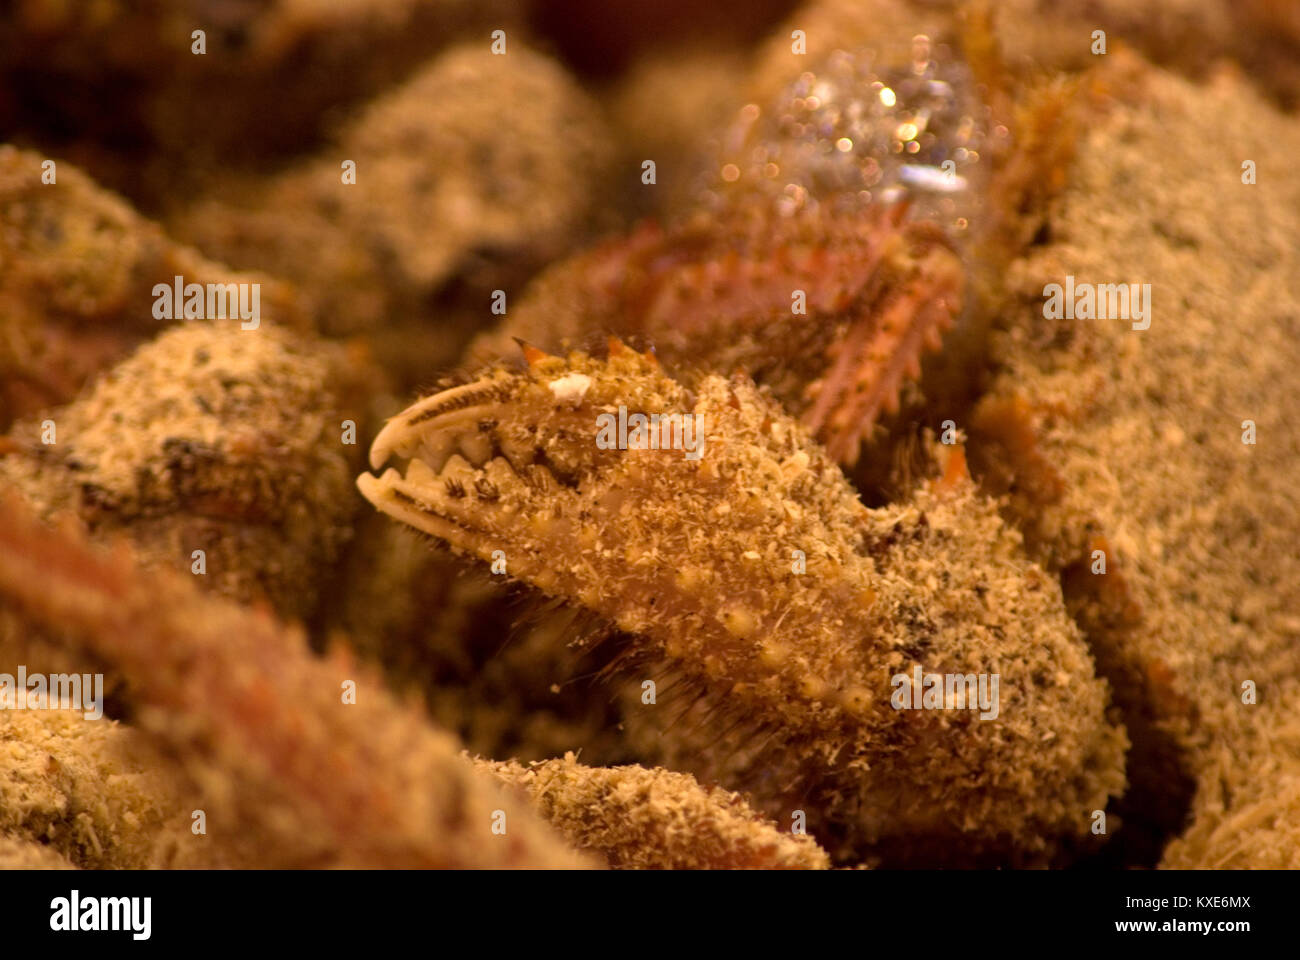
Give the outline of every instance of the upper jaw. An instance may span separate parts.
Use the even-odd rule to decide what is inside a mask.
[[[435,469],[440,469],[442,465],[438,460],[440,438],[457,438],[464,433],[466,425],[477,429],[477,425],[492,418],[515,394],[513,378],[495,373],[477,381],[436,393],[422,399],[386,423],[374,440],[369,455],[370,467],[378,471],[393,455],[410,458],[419,456]],[[452,450],[448,449],[440,458],[444,461]]]

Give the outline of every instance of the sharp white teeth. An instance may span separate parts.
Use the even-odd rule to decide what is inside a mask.
[[[481,432],[467,433],[460,436],[457,449],[473,464],[481,466],[491,458],[493,450],[493,442],[489,434]]]
[[[452,455],[445,465],[438,478],[439,482],[438,490],[446,499],[457,500],[464,498],[467,490],[472,488],[477,478],[477,471],[462,457],[458,455]]]
[[[405,478],[407,483],[423,487],[432,485],[438,482],[437,474],[424,460],[416,458],[410,461]]]
[[[377,470],[393,455],[410,456],[412,448],[420,442],[427,431],[425,427],[436,419],[441,432],[468,422],[477,422],[493,404],[501,401],[504,391],[508,392],[499,378],[489,378],[437,393],[424,398],[389,420],[376,437],[370,452],[371,468]]]
[[[356,482],[359,491],[366,500],[376,507],[380,505],[381,497],[382,481],[369,473],[362,473],[357,477]]]
[[[477,475],[475,468],[461,456],[453,454],[446,462],[440,474],[442,479],[472,483]]]
[[[357,486],[363,496],[382,512],[395,519],[439,538],[458,545],[464,549],[471,549],[464,539],[464,529],[448,521],[434,510],[419,502],[419,491],[404,489],[405,485],[394,469],[390,469],[382,476],[377,478],[369,474],[362,474],[357,479]]]
[[[410,425],[413,411],[409,410],[389,420],[376,437],[370,452],[371,469],[378,469],[393,456],[406,457],[417,456],[428,461],[435,471],[456,447],[458,438],[456,428],[467,422],[476,423],[481,414],[474,410],[455,411],[437,419],[437,425],[434,429],[432,420]]]
[[[365,473],[359,475],[356,481],[358,489],[365,498],[378,508],[386,511],[391,492],[402,482],[401,475],[394,469],[390,468],[378,477]]]
[[[409,435],[409,428],[404,424],[409,414],[403,413],[396,417],[389,419],[374,440],[369,455],[370,465],[373,470],[379,470],[394,453],[405,454],[399,449],[404,438]]]
[[[415,454],[415,458],[423,461],[435,472],[440,472],[444,467],[449,457],[453,456],[457,445],[455,435],[436,431],[424,437]]]

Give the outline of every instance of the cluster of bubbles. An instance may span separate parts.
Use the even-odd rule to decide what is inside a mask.
[[[737,194],[757,194],[784,217],[821,206],[851,214],[874,205],[910,200],[910,216],[943,222],[955,235],[965,233],[988,168],[989,112],[978,100],[970,71],[943,47],[934,48],[926,36],[917,36],[912,41],[910,61],[890,68],[877,63],[873,50],[836,51],[815,71],[804,72],[766,112],[755,104],[746,105],[725,136],[703,192],[703,203],[716,209],[738,201]]]

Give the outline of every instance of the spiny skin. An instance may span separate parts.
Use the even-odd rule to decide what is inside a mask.
[[[837,461],[852,463],[881,412],[896,412],[903,378],[917,379],[923,349],[937,349],[961,308],[964,274],[958,255],[937,224],[905,221],[906,204],[885,208],[878,205],[852,218],[818,210],[792,220],[754,211],[722,220],[698,219],[667,231],[648,224],[628,237],[567,261],[546,273],[503,330],[481,338],[471,353],[483,359],[507,355],[513,337],[550,347],[583,342],[595,334],[613,332],[651,344],[667,363],[719,370],[742,370],[769,388],[821,438]],[[803,292],[802,312],[795,312],[794,290]]]
[[[704,376],[693,394],[658,370],[657,364],[614,342],[607,362],[576,353],[565,360],[531,352],[525,373],[494,369],[477,381],[426,398],[389,422],[370,452],[376,469],[394,455],[412,458],[404,476],[396,469],[357,478],[360,491],[380,510],[483,560],[506,559],[510,575],[602,615],[633,636],[635,653],[684,677],[709,709],[666,736],[680,746],[673,763],[726,784],[750,787],[769,815],[787,817],[795,806],[843,842],[839,854],[859,857],[871,845],[954,843],[960,856],[993,853],[1045,858],[1062,836],[1087,834],[1089,811],[1122,789],[1123,733],[1105,722],[1106,691],[1050,577],[1025,559],[1018,540],[964,478],[883,510],[867,510],[828,455],[748,379]],[[928,672],[1001,674],[1001,718],[978,721],[970,711],[898,711],[891,706],[891,675],[910,672],[915,663]],[[598,449],[596,416],[624,405],[629,412],[702,415],[705,437],[701,459],[687,459],[682,450]],[[742,750],[717,745],[734,721],[767,739]],[[794,572],[795,549],[806,556],[806,573]],[[656,721],[669,728],[670,712],[659,706]]]
[[[632,765],[606,769],[579,764],[572,752],[562,758],[524,765],[516,761],[498,762],[476,759],[474,765],[522,792],[541,816],[564,836],[575,849],[601,854],[614,869],[826,869],[830,860],[810,837],[783,831],[756,813],[740,795],[717,788],[707,789],[689,775]]]

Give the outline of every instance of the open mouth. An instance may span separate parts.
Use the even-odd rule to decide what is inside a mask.
[[[536,426],[525,425],[519,417],[525,380],[500,370],[480,380],[426,397],[389,421],[374,440],[369,463],[376,472],[395,459],[399,462],[376,475],[363,473],[357,480],[358,491],[374,506],[390,516],[472,553],[483,555],[488,546],[517,541],[519,533],[541,534],[554,532],[566,493],[576,498],[580,481],[591,475],[570,456],[561,455],[558,446],[574,437],[562,429],[550,431],[544,439]],[[579,458],[588,460],[596,453],[593,444],[579,448]]]
[[[378,509],[421,530],[463,546],[465,532],[484,533],[484,504],[495,505],[494,513],[507,517],[518,511],[521,498],[532,491],[520,473],[545,483],[545,470],[516,448],[509,457],[497,433],[496,415],[515,392],[509,380],[492,377],[426,397],[387,423],[372,445],[369,463],[377,471],[396,457],[401,467],[389,467],[377,476],[363,473],[357,480],[358,490]]]

